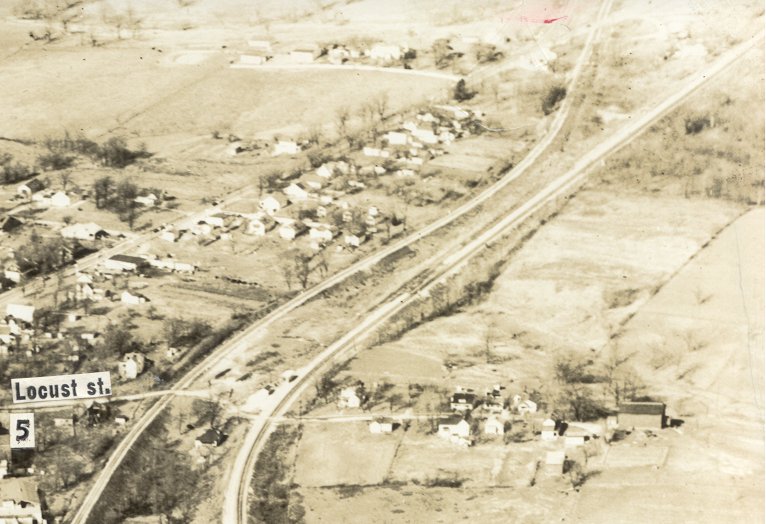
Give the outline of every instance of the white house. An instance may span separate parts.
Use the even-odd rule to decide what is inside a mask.
[[[121,295],[120,301],[125,304],[130,305],[138,305],[146,302],[147,301],[146,297],[137,294],[135,295],[126,290]]]
[[[536,413],[538,408],[536,403],[532,401],[527,399],[527,400],[520,401],[516,407],[517,411],[520,415],[525,415],[528,413]]]
[[[339,395],[338,406],[340,408],[356,408],[360,407],[361,403],[361,399],[358,394],[356,387],[349,387],[342,389]]]
[[[453,416],[440,418],[438,421],[438,426],[437,435],[440,437],[461,445],[470,445],[471,428],[469,423],[459,415],[455,415]]]
[[[262,236],[266,235],[266,225],[260,220],[256,219],[252,219],[248,221],[245,231],[245,233],[249,235]]]
[[[267,59],[265,55],[255,55],[241,54],[239,60],[240,64],[257,65],[261,65],[265,63]]]
[[[364,241],[363,236],[358,235],[354,234],[346,234],[344,237],[344,241],[348,246],[355,247],[359,247],[362,242]]]
[[[144,370],[145,362],[145,358],[143,354],[133,352],[135,353],[127,353],[122,361],[118,363],[118,373],[122,378],[130,380],[135,379]]]
[[[18,284],[21,280],[21,275],[20,271],[16,268],[7,268],[3,270],[4,278]]]
[[[555,421],[549,418],[543,421],[542,426],[541,436],[541,440],[546,441],[552,441],[556,440],[558,436],[558,432],[556,430],[556,425]]]
[[[438,143],[438,138],[432,130],[416,128],[411,131],[412,136],[416,138],[422,142],[426,144],[434,144]]]
[[[143,196],[139,196],[134,198],[134,202],[143,206],[148,207],[152,207],[156,205],[158,199],[157,199],[156,195],[150,193],[150,194]]]
[[[25,305],[15,304],[9,303],[6,307],[6,315],[14,318],[31,324],[34,318],[35,307],[30,305]]]
[[[71,205],[71,201],[70,197],[66,195],[66,193],[62,191],[58,191],[51,196],[50,199],[51,206],[56,207],[67,207]]]
[[[268,214],[268,215],[273,216],[277,213],[282,209],[287,206],[287,199],[283,196],[279,194],[270,194],[260,200],[259,204],[260,208]]]
[[[313,44],[308,44],[296,48],[290,51],[288,57],[290,62],[294,64],[303,64],[312,63],[319,54],[319,47]]]
[[[281,238],[285,240],[293,240],[301,233],[305,230],[305,226],[303,224],[292,222],[294,223],[287,223],[281,224],[278,229],[278,233]]]
[[[390,131],[384,135],[384,139],[391,145],[403,145],[401,146],[407,145],[408,139],[406,133]]]
[[[63,227],[60,231],[61,237],[66,238],[80,240],[97,240],[102,238],[108,236],[107,232],[97,224],[90,222],[92,223],[76,223]]]
[[[294,203],[298,202],[302,202],[308,200],[310,195],[303,185],[299,183],[293,183],[283,190],[283,192],[287,197],[290,202]]]
[[[501,436],[505,433],[504,423],[496,417],[490,417],[485,421],[484,428],[484,433],[488,435],[492,435]]]
[[[324,164],[315,170],[316,175],[322,178],[331,178],[333,175],[333,171],[332,167],[328,166],[328,164]]]
[[[451,119],[452,118],[459,120],[463,120],[469,118],[470,114],[468,111],[464,110],[458,106],[450,105],[438,105],[433,107],[449,115]]]
[[[272,151],[272,156],[276,156],[285,154],[290,155],[295,155],[300,152],[300,148],[298,144],[294,141],[290,141],[280,140],[275,145],[273,153]]]
[[[321,227],[312,227],[309,231],[309,235],[311,239],[320,243],[324,243],[332,241],[333,237],[333,234],[329,227],[323,226],[325,227],[319,226]]]
[[[371,47],[369,54],[371,59],[376,60],[384,61],[386,62],[399,60],[402,55],[402,51],[400,47],[396,45],[380,44],[376,44]]]
[[[393,428],[394,424],[392,419],[385,417],[377,418],[370,422],[369,427],[370,433],[377,434],[389,434],[393,432]]]

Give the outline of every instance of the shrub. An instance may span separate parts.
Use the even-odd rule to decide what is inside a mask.
[[[543,100],[542,106],[543,114],[548,115],[554,111],[559,102],[566,97],[567,92],[565,87],[556,85],[550,88]]]

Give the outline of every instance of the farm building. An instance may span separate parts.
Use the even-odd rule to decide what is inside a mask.
[[[131,256],[127,255],[117,254],[102,262],[102,264],[105,269],[113,271],[135,271],[141,267],[145,266],[147,262],[144,258]]]
[[[40,191],[44,189],[45,185],[38,179],[34,179],[22,184],[17,187],[17,194],[27,198],[31,197],[31,195]]]
[[[665,424],[665,404],[660,402],[626,402],[619,405],[618,416],[618,423],[619,427],[627,429],[631,428],[642,429],[662,429]]]
[[[450,408],[454,411],[461,411],[463,412],[473,410],[476,400],[476,396],[473,392],[463,391],[459,386],[455,393],[450,398]]]
[[[143,354],[139,353],[127,353],[122,361],[118,363],[118,374],[124,379],[134,379],[144,370],[145,362],[145,358]]]
[[[471,428],[469,423],[459,415],[439,418],[438,423],[437,435],[440,437],[461,445],[470,445]]]
[[[490,417],[485,421],[484,428],[484,433],[488,435],[497,435],[501,436],[504,435],[505,431],[504,423],[496,417]]]
[[[61,237],[66,238],[80,240],[98,240],[103,238],[109,236],[107,232],[97,224],[90,222],[92,223],[77,223],[66,226],[60,230]]]

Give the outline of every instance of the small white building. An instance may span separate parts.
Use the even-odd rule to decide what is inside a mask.
[[[407,145],[408,139],[407,134],[400,132],[391,131],[385,134],[384,138],[388,143],[390,145],[398,145],[403,146]]]
[[[282,195],[278,194],[270,194],[261,199],[259,203],[260,208],[264,211],[270,216],[273,216],[277,213],[282,209],[287,206],[288,203],[286,198]]]
[[[339,394],[338,405],[339,408],[359,408],[361,405],[361,399],[357,391],[357,387],[347,387],[342,390]]]
[[[299,202],[303,202],[309,199],[310,193],[306,189],[301,183],[293,183],[283,190],[283,191],[289,201],[293,203]]]
[[[490,417],[485,421],[484,428],[484,433],[488,435],[500,436],[504,435],[505,431],[504,422],[495,417]]]
[[[14,319],[23,321],[29,323],[33,323],[34,317],[35,307],[30,305],[25,305],[8,303],[6,307],[6,316],[14,317]]]
[[[143,196],[139,196],[134,199],[134,202],[142,206],[149,207],[154,207],[157,203],[158,199],[155,194],[150,194]]]
[[[145,358],[143,354],[134,352],[125,354],[125,355],[122,361],[118,363],[118,374],[124,379],[130,380],[134,379],[143,372],[145,364]]]
[[[315,170],[316,176],[327,179],[332,178],[333,174],[333,168],[327,164],[323,164]]]
[[[288,155],[297,155],[300,151],[300,146],[294,141],[284,140],[280,140],[275,144],[274,149],[271,156],[277,156],[285,154]]]
[[[320,243],[324,243],[332,241],[333,237],[333,232],[327,227],[312,227],[309,231],[309,235],[311,239]]]
[[[371,47],[369,54],[371,59],[386,62],[400,60],[402,56],[402,50],[398,45],[382,44],[376,44]]]
[[[385,417],[379,417],[370,422],[369,427],[370,433],[375,434],[389,434],[393,432],[394,424],[393,420],[389,418]]]
[[[71,204],[71,199],[66,193],[62,191],[58,191],[53,194],[50,199],[51,206],[56,207],[69,207]]]
[[[257,65],[263,65],[267,60],[266,56],[262,55],[258,55],[242,54],[239,59],[240,64]]]
[[[546,441],[552,441],[557,440],[558,434],[555,421],[549,418],[543,421],[542,426],[541,436],[541,440]]]
[[[126,290],[121,294],[120,301],[125,304],[130,305],[138,305],[147,302],[147,298],[142,295],[138,294],[133,294]]]

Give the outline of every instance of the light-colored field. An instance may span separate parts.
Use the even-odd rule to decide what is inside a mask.
[[[438,381],[480,388],[497,381],[543,381],[552,355],[562,347],[576,350],[604,348],[614,330],[650,296],[654,288],[668,279],[718,230],[737,215],[739,207],[723,202],[709,201],[702,205],[696,201],[643,197],[624,197],[597,191],[585,191],[577,195],[559,215],[543,227],[513,258],[485,302],[462,313],[430,322],[410,331],[400,340],[365,351],[352,362],[350,371],[371,380],[375,373],[400,382]],[[449,372],[438,365],[458,362],[457,368]],[[489,340],[491,360],[488,364],[486,349]]]
[[[309,423],[305,425],[299,447],[295,473],[295,482],[306,487],[344,485],[363,485],[378,484],[385,480],[402,435],[401,431],[388,435],[374,435],[369,432],[366,422],[359,423],[317,424]]]
[[[519,445],[507,446],[499,439],[469,448],[462,448],[435,435],[429,435],[408,431],[400,446],[391,469],[390,481],[410,482],[415,481],[422,483],[439,479],[446,480],[455,479],[462,480],[466,487],[489,486],[527,486],[534,475],[534,466],[539,454],[539,450],[534,450],[532,446]]]
[[[547,524],[561,521],[567,514],[568,502],[539,489],[531,488],[479,488],[475,489],[429,488],[410,485],[399,487],[378,487],[364,489],[352,496],[344,496],[330,489],[301,489],[307,523],[318,523],[341,522],[350,524],[428,523],[450,523],[474,520],[480,515],[481,522],[492,524],[506,524],[510,522]]]

